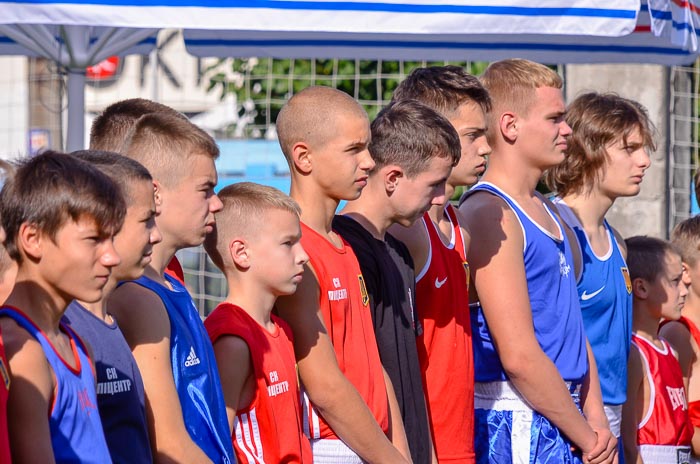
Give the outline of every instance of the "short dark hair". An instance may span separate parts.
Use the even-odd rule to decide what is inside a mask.
[[[631,279],[641,278],[649,282],[653,282],[657,280],[661,273],[664,272],[667,253],[673,253],[681,256],[679,250],[670,242],[658,238],[646,236],[636,236],[625,239],[628,254],[626,259]]]
[[[687,263],[693,267],[698,260],[700,249],[700,216],[696,215],[677,224],[672,231],[671,240],[674,245],[678,248],[681,253],[683,262]]]
[[[53,151],[47,151],[39,155],[19,161],[13,174],[8,177],[0,193],[0,218],[6,234],[5,246],[9,255],[19,263],[22,259],[16,241],[21,224],[28,223],[35,224],[38,230],[53,240],[60,229],[68,219],[76,221],[86,217],[94,220],[101,235],[106,236],[114,234],[121,228],[126,212],[125,202],[119,188],[108,176],[89,164],[71,155]]]
[[[451,65],[420,68],[414,69],[398,86],[392,95],[392,102],[404,100],[416,100],[426,105],[448,117],[462,105],[467,102],[474,102],[480,106],[484,113],[488,113],[491,109],[492,103],[488,92],[478,78],[466,72],[463,68]]]
[[[139,118],[132,128],[124,145],[123,154],[142,163],[156,180],[168,185],[175,185],[188,169],[188,158],[193,155],[203,155],[208,156],[215,160],[219,157],[219,149],[214,140],[211,136],[188,120],[166,113],[150,113]]]
[[[139,181],[152,182],[153,178],[149,172],[142,164],[135,160],[114,152],[97,150],[81,150],[70,153],[74,156],[91,164],[101,171],[109,176],[122,190],[127,206],[133,203],[134,199],[133,194],[133,183]]]
[[[432,158],[438,157],[449,159],[453,167],[459,162],[461,154],[459,136],[450,122],[443,116],[428,106],[414,100],[406,100],[393,103],[382,110],[371,124],[372,137],[369,150],[376,164],[375,169],[391,164],[396,164],[404,169],[408,177],[413,177],[426,169]]]
[[[605,164],[608,157],[606,147],[620,139],[626,145],[634,130],[638,130],[644,147],[649,150],[654,150],[655,146],[653,138],[654,128],[644,107],[635,101],[624,98],[612,93],[601,94],[592,91],[578,97],[568,106],[566,120],[572,130],[572,134],[568,139],[565,161],[545,172],[545,181],[548,187],[563,197],[571,193],[582,193],[585,188],[600,180],[604,172]]]
[[[160,112],[173,115],[184,119],[188,119],[183,114],[166,105],[142,98],[132,98],[113,103],[104,110],[93,122],[90,133],[90,149],[117,152],[121,152],[129,132],[139,118],[147,114]]]

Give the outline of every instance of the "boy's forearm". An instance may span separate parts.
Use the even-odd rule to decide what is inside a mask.
[[[328,423],[337,436],[364,460],[370,463],[403,463],[408,462],[391,443],[377,423],[366,404],[352,384],[339,372],[343,379],[337,378],[330,388],[325,386],[316,390],[302,376],[302,381],[311,401],[316,409]],[[331,380],[326,377],[325,381]]]

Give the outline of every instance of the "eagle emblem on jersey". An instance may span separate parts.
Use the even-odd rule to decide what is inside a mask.
[[[11,380],[4,361],[1,357],[0,359],[0,378],[1,376],[5,386],[5,390],[9,390],[10,386]]]
[[[363,306],[367,306],[369,302],[369,297],[365,283],[364,278],[362,274],[359,274],[358,277],[362,302]]]
[[[632,290],[632,285],[628,268],[626,267],[621,267],[621,271],[624,278],[625,283],[628,294],[631,294]]]
[[[465,272],[466,278],[466,284],[467,290],[469,290],[470,282],[470,272],[469,265],[467,261],[464,261],[463,264]]]

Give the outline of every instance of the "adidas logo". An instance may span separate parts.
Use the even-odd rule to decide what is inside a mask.
[[[189,367],[194,366],[200,364],[200,361],[195,352],[193,347],[191,347],[190,352],[186,359],[184,363],[185,367]]]

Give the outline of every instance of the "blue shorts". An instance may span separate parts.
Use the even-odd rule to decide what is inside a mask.
[[[571,452],[571,444],[548,419],[538,413],[528,406],[510,382],[475,383],[475,449],[477,464],[525,463],[529,464],[552,463],[569,463],[582,464],[580,452]],[[573,399],[580,410],[580,384],[568,384]]]

